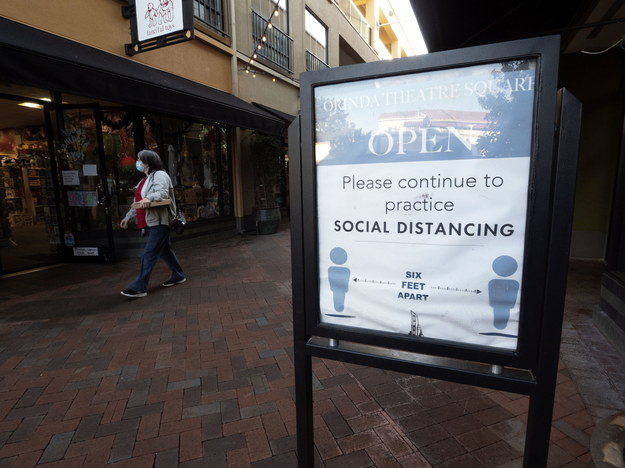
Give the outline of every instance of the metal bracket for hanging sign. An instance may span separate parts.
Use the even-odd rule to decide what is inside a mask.
[[[125,19],[129,19],[135,16],[136,12],[135,7],[134,5],[126,5],[121,7],[122,11],[122,15]]]

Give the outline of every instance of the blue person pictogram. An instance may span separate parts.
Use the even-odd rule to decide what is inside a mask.
[[[488,282],[489,298],[489,305],[493,308],[494,316],[494,327],[499,330],[506,329],[510,315],[510,310],[515,306],[519,288],[519,282],[515,280],[505,279],[494,279]],[[518,266],[516,260],[509,256],[498,256],[493,262],[492,268],[495,273],[502,277],[508,277],[516,272]]]
[[[344,309],[345,297],[349,287],[350,269],[346,267],[336,266],[332,266],[328,268],[328,277],[330,288],[333,293],[333,301],[334,309],[338,312],[342,312]],[[348,257],[347,252],[342,248],[336,247],[331,250],[329,257],[335,265],[342,265],[346,262]]]

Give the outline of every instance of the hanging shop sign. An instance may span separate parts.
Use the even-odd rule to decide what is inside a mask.
[[[125,45],[126,54],[131,55],[193,39],[194,35],[193,24],[193,5],[192,0],[130,0],[128,6],[121,7],[123,16],[131,20],[131,43]]]

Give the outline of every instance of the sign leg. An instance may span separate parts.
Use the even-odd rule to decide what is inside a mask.
[[[312,358],[303,351],[295,349],[294,357],[295,361],[296,407],[297,444],[298,464],[298,468],[312,468],[314,465],[314,443],[313,420],[312,370]]]
[[[524,467],[531,468],[546,467],[547,465],[552,418],[553,392],[550,384],[550,388],[540,390],[538,395],[535,394],[530,396],[526,437],[524,455]]]

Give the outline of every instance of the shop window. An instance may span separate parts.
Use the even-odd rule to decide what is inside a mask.
[[[223,214],[229,216],[233,215],[232,198],[232,177],[230,161],[229,142],[229,136],[227,131],[224,127],[219,127],[220,145],[219,144],[221,159],[221,192],[223,204]]]
[[[0,242],[3,272],[8,272],[41,265],[58,261],[59,247],[59,231],[47,139],[43,126],[35,127],[9,128],[0,129]],[[16,105],[10,102],[8,106]]]
[[[153,114],[146,114],[137,118],[143,125],[142,133],[137,134],[132,112],[122,109],[102,109],[102,132],[108,177],[108,187],[111,198],[110,206],[113,228],[120,230],[119,223],[129,209],[134,199],[134,189],[143,175],[135,169],[136,153],[143,148],[154,150],[159,154],[174,186],[178,207],[183,210],[189,223],[232,215],[232,179],[228,130],[221,126]]]
[[[55,135],[55,150],[57,166],[59,174],[60,196],[63,204],[62,215],[64,234],[62,241],[66,249],[66,254],[70,255],[74,247],[85,247],[94,248],[98,256],[109,258],[107,253],[108,243],[107,236],[108,222],[104,208],[99,204],[98,189],[102,181],[100,169],[101,157],[99,135],[100,129],[97,125],[97,107],[85,107],[78,108],[66,108],[59,114],[53,114],[53,127],[60,130]]]
[[[229,142],[227,129],[216,125],[168,117],[152,117],[153,124],[147,126],[144,135],[146,146],[155,145],[160,137],[160,154],[174,185],[178,205],[184,212],[188,222],[192,223],[213,218],[232,215],[231,175]]]
[[[102,133],[108,180],[108,187],[111,198],[110,206],[113,228],[119,230],[119,223],[130,208],[130,204],[133,202],[134,188],[141,178],[141,174],[136,171],[135,166],[136,153],[133,124],[131,114],[122,109],[102,109]]]

